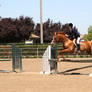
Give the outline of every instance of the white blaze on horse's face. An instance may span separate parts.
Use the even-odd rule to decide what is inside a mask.
[[[54,44],[54,36],[53,39],[51,43],[52,44]]]
[[[54,42],[54,38],[53,36],[53,40]]]
[[[55,32],[53,39],[55,44],[56,43],[58,42],[58,37],[56,33]]]
[[[51,43],[51,44],[55,44],[56,43],[55,38],[56,33],[55,32]]]

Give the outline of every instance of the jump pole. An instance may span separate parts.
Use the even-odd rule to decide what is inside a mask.
[[[42,63],[43,61],[42,68],[42,72],[39,73],[43,74],[48,74],[57,73],[57,48],[56,44],[53,48],[50,44],[45,51],[42,58]],[[54,71],[55,72],[52,71],[53,69]]]

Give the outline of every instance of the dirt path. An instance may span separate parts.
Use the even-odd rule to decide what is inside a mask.
[[[23,59],[23,71],[25,72],[19,73],[0,73],[0,92],[92,92],[92,77],[89,77],[88,74],[91,73],[92,73],[92,63],[81,63],[67,62],[59,63],[58,66],[58,70],[60,74],[52,75],[41,75],[40,72],[42,69],[42,60],[40,59]],[[11,70],[11,62],[0,62],[0,69],[6,69]]]

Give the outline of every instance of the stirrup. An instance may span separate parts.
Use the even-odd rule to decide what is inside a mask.
[[[78,50],[77,52],[80,53],[82,51]]]

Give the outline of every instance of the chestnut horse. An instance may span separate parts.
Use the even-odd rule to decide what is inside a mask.
[[[75,46],[72,40],[71,40],[67,37],[65,33],[61,32],[55,32],[53,38],[52,43],[54,44],[60,42],[64,43],[63,44],[63,49],[58,51],[58,55],[57,58],[59,62],[60,60],[60,55],[62,52],[63,59],[66,59],[64,57],[64,53],[74,53],[75,51]],[[80,52],[84,52],[85,51],[89,53],[90,54],[92,54],[92,42],[90,41],[81,41],[80,45],[81,43],[80,48]]]

